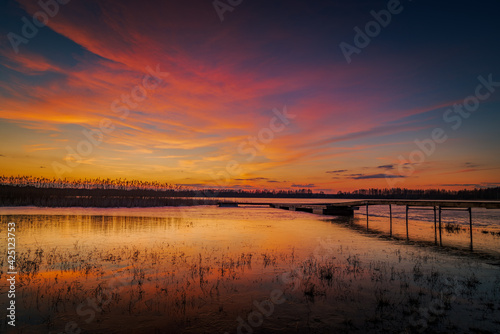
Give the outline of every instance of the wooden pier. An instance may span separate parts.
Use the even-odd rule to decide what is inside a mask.
[[[229,205],[222,202],[218,205],[222,207],[233,206],[267,206],[286,210],[336,216],[344,216],[353,217],[355,211],[362,207],[366,207],[366,227],[369,231],[369,206],[379,205],[387,205],[389,209],[390,237],[393,233],[392,205],[406,206],[406,238],[409,242],[409,210],[434,210],[434,232],[435,236],[434,241],[436,245],[442,246],[442,217],[443,211],[465,211],[469,213],[470,245],[470,250],[473,251],[473,236],[472,229],[473,225],[472,216],[472,208],[500,209],[500,201],[465,201],[443,200],[400,200],[402,199],[389,200],[385,199],[381,200],[373,200],[359,200],[334,203],[273,203],[259,202],[255,203],[249,202],[233,202]]]

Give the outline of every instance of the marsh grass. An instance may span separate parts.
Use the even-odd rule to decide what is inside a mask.
[[[116,321],[126,315],[133,319],[162,317],[178,328],[192,326],[201,312],[224,318],[238,310],[243,313],[250,310],[251,303],[234,300],[259,287],[258,282],[269,280],[275,272],[296,264],[296,256],[271,251],[259,254],[245,253],[235,255],[211,249],[208,254],[188,254],[166,243],[142,248],[127,245],[107,250],[88,248],[76,243],[73,248],[64,250],[57,248],[28,250],[20,254],[19,263],[23,308],[37,314],[29,316],[32,324],[55,330],[69,317],[78,321],[90,329],[99,327],[103,321]],[[308,258],[298,262],[298,284],[282,284],[287,301],[293,306],[308,303],[324,305],[328,312],[341,312],[344,316],[338,326],[346,331],[398,328],[398,324],[408,324],[407,318],[439,296],[446,274],[437,269],[435,259],[398,250],[389,256],[399,261],[361,261],[361,254],[351,254],[338,248],[335,257],[322,259]],[[491,320],[492,310],[499,310],[499,290],[481,290],[482,283],[476,275],[469,271],[454,283],[460,292],[457,300],[442,298],[447,312],[427,322],[429,327],[439,329],[444,324],[451,310],[471,303],[484,305],[483,318]],[[75,311],[79,304],[84,303],[89,297],[94,299],[99,310],[95,315],[97,320],[88,324]],[[255,270],[266,273],[261,280],[251,280],[246,274]],[[113,276],[119,276],[123,284],[111,289],[107,286]],[[411,332],[415,330],[410,324],[402,328]],[[153,320],[152,326],[161,326]]]
[[[462,228],[459,224],[447,222],[444,227],[445,231],[449,233],[459,233],[463,231],[466,231],[466,229]]]

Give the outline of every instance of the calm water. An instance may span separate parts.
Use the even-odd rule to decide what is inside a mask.
[[[472,212],[473,224],[473,243],[476,251],[488,253],[500,257],[500,210],[495,210],[479,208],[473,208]],[[469,219],[469,213],[462,211],[446,211],[442,210],[442,245],[466,249],[470,246]],[[410,209],[409,216],[409,234],[411,240],[420,241],[434,242],[438,234],[434,229],[434,210],[420,210]],[[390,233],[389,206],[369,206],[369,229],[387,234]],[[250,198],[230,198],[229,200],[254,203],[266,202],[273,203],[331,203],[348,202],[354,200],[324,199],[280,199],[272,198],[268,199]],[[393,235],[400,238],[406,238],[406,212],[405,206],[392,205],[393,225]],[[366,207],[361,207],[355,214],[354,224],[366,227]],[[446,229],[447,225],[455,229]]]
[[[89,209],[1,208],[1,233],[6,234],[7,222],[16,222],[17,252],[17,332],[90,333],[271,333],[391,332],[417,331],[423,328],[437,330],[452,328],[456,332],[469,332],[473,326],[494,332],[500,322],[500,268],[476,258],[366,235],[347,227],[352,222],[334,221],[330,217],[266,208],[222,208],[204,206],[181,208]],[[428,238],[429,221],[419,216],[419,220],[412,220],[412,235]],[[382,213],[370,208],[374,228],[383,229],[388,225]],[[485,249],[493,249],[498,238],[475,231]],[[447,242],[466,242],[467,233],[444,233]],[[6,299],[6,259],[2,259],[1,296]],[[362,224],[366,218],[359,214],[353,223]],[[418,312],[422,308],[434,310],[426,316]],[[395,219],[395,227],[399,232],[400,220]],[[1,253],[6,254],[6,244],[2,243]],[[486,228],[496,228],[485,219]],[[2,332],[9,328],[2,322]]]

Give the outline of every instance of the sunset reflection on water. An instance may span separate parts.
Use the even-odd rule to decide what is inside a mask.
[[[497,291],[498,270],[467,258],[459,258],[420,247],[364,235],[349,228],[347,221],[333,224],[322,216],[265,208],[222,208],[202,207],[130,209],[40,209],[23,214],[10,211],[2,216],[2,222],[15,221],[18,228],[18,260],[20,289],[19,326],[27,333],[39,331],[68,332],[68,328],[92,333],[107,332],[161,333],[166,332],[193,333],[235,333],[245,328],[267,333],[295,331],[301,332],[327,332],[332,329],[358,331],[373,325],[367,320],[376,318],[382,328],[406,328],[407,322],[398,325],[381,319],[408,304],[408,309],[396,318],[402,320],[411,315],[411,301],[415,298],[432,300],[434,290],[439,291],[439,278],[458,274],[467,277],[473,274],[485,280],[478,298],[494,298]],[[273,304],[272,314],[262,316],[262,321],[253,321],[249,315],[259,310],[257,306],[273,298],[284,302]],[[244,319],[245,326],[237,320]]]

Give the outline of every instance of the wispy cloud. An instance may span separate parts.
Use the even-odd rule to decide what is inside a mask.
[[[446,184],[442,184],[439,186],[446,187],[460,187],[469,188],[471,187],[485,189],[485,188],[500,187],[500,183],[493,183],[488,182],[484,183],[456,183]]]
[[[291,187],[298,188],[313,188],[316,186],[313,184],[292,184]]]
[[[236,178],[233,180],[240,181],[264,181],[268,180],[268,178],[260,177],[257,177],[253,178]]]
[[[383,165],[376,167],[379,169],[384,169],[389,170],[394,169],[394,165],[390,164],[392,165]]]
[[[463,165],[464,167],[468,169],[481,167],[481,164],[474,163],[470,162],[465,162]]]
[[[343,173],[349,171],[345,169],[340,169],[338,170],[326,171],[326,173],[335,174]]]
[[[350,178],[356,180],[375,179],[385,179],[400,178],[404,178],[406,177],[401,175],[381,174],[368,174],[366,175],[358,174],[353,176]]]

